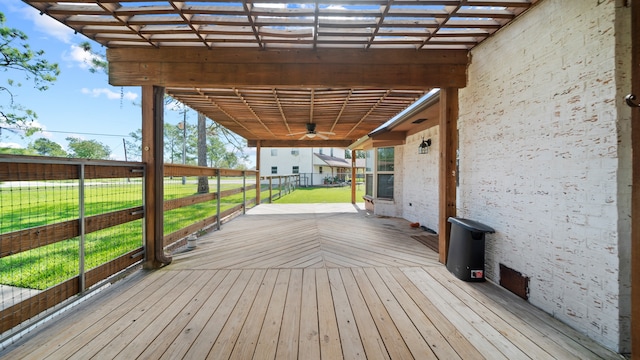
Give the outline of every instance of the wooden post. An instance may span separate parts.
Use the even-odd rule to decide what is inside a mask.
[[[269,178],[269,203],[272,203],[273,201],[273,193],[272,195],[273,186],[272,182],[273,178],[271,175]]]
[[[632,150],[632,181],[631,212],[631,343],[633,358],[640,358],[640,108],[632,108],[631,122]],[[631,4],[632,10],[631,22],[632,52],[631,93],[640,98],[640,2],[634,0]]]
[[[351,196],[352,204],[356,204],[356,150],[351,150],[352,165],[351,170]]]
[[[145,268],[156,268],[170,263],[172,259],[164,254],[163,245],[163,189],[163,141],[164,133],[163,128],[164,122],[163,118],[164,104],[164,88],[150,85],[143,85],[142,92],[142,160],[146,165],[145,188]]]
[[[246,184],[246,171],[244,171],[242,172],[243,180],[243,214],[246,214],[246,208],[247,204],[246,197],[247,193]]]
[[[458,89],[454,88],[446,88],[440,90],[440,108],[439,131],[440,154],[439,179],[439,261],[446,265],[450,233],[451,229],[447,219],[456,216],[456,156],[458,145],[457,125],[458,111]]]
[[[257,141],[256,152],[256,205],[259,205],[261,203],[261,199],[260,170],[260,161],[261,155],[260,157],[261,149],[261,144],[260,140]]]

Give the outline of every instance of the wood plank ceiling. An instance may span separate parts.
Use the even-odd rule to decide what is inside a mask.
[[[406,108],[434,87],[464,87],[466,79],[467,52],[534,4],[537,0],[336,0],[259,1],[77,0],[62,1],[22,0],[28,4],[106,47],[110,65],[110,83],[114,85],[164,85],[168,94],[247,139],[252,146],[259,140],[266,146],[315,146],[324,139],[323,145],[345,146],[370,132]],[[313,137],[305,135],[308,123],[313,123],[317,134]],[[269,59],[280,56],[288,59],[286,65]],[[219,54],[226,56],[226,60],[211,60]],[[147,60],[134,61],[138,54]]]

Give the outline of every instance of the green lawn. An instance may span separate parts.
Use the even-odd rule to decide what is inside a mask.
[[[274,200],[274,203],[284,204],[299,203],[351,203],[351,186],[345,186],[343,187],[320,187],[298,188],[293,192],[284,196],[280,199]],[[365,190],[363,185],[358,185],[356,191],[356,202],[361,202]]]

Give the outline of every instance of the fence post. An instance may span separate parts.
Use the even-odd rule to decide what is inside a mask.
[[[79,292],[81,295],[85,290],[86,285],[85,278],[85,205],[85,168],[84,164],[79,164],[79,187],[78,191],[79,199],[79,233],[80,237],[79,242]]]
[[[269,203],[271,203],[273,202],[272,195],[273,186],[272,182],[273,178],[271,177],[269,177]]]
[[[246,214],[246,171],[244,171],[242,172],[243,176],[243,214]]]
[[[217,206],[216,210],[217,216],[216,214],[217,224],[217,230],[220,230],[221,226],[220,211],[221,199],[221,178],[220,169],[216,169],[217,179],[217,192],[216,196],[217,200]]]

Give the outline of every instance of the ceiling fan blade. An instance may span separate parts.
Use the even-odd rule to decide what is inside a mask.
[[[306,138],[307,136],[306,132],[305,135],[304,135],[297,140],[302,140]]]
[[[289,136],[294,136],[302,134],[305,134],[306,136],[307,132],[295,132],[297,133],[291,133],[286,135]]]
[[[316,133],[316,137],[317,136],[324,140],[328,140],[329,138],[326,136],[322,134],[324,133]]]
[[[315,132],[319,134],[330,135],[335,135],[335,133],[333,132],[325,132],[321,131],[319,132]]]

